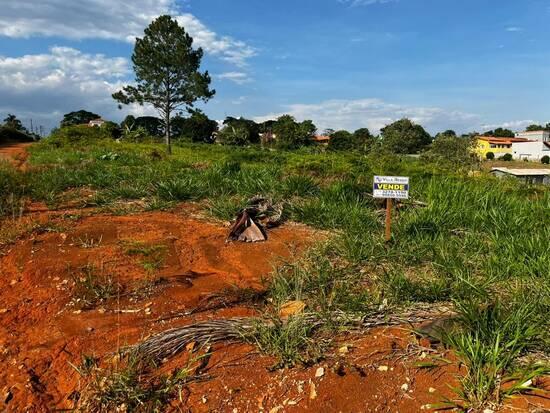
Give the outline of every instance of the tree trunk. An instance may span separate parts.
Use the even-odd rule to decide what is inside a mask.
[[[167,152],[169,155],[172,154],[171,145],[171,134],[170,115],[168,111],[165,116],[165,140],[167,147]]]

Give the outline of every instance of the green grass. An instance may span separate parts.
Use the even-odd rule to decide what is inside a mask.
[[[501,302],[515,303],[490,316],[507,326],[491,322],[493,333],[484,332],[485,322],[471,322],[489,315],[480,310],[447,342],[467,367],[459,397],[471,406],[500,402],[504,395],[494,377],[513,377],[518,374],[517,360],[532,350],[532,337],[538,337],[541,351],[549,353],[550,319],[535,318],[529,303],[537,302],[539,314],[548,314],[550,283],[550,188],[523,184],[512,180],[499,180],[484,173],[474,178],[448,167],[390,154],[327,153],[315,148],[291,152],[186,143],[176,145],[172,156],[154,156],[163,149],[159,145],[118,143],[103,141],[79,146],[54,147],[45,143],[32,146],[29,170],[17,171],[5,163],[0,165],[0,215],[13,219],[27,200],[43,201],[52,206],[62,206],[67,191],[85,187],[95,194],[82,205],[100,207],[113,213],[125,213],[124,202],[139,199],[147,210],[166,209],[180,201],[196,201],[217,218],[229,221],[251,196],[260,194],[279,202],[284,201],[289,219],[330,231],[334,235],[323,245],[317,246],[304,257],[280,266],[268,283],[269,314],[289,300],[303,300],[309,311],[328,317],[334,312],[365,313],[383,304],[390,308],[422,302],[463,302],[474,299],[478,309],[498,308]],[[309,360],[310,342],[320,332],[310,329],[297,319],[288,324],[275,321],[267,327],[257,329],[256,344],[265,352],[278,356],[285,366]],[[394,214],[391,243],[384,243],[382,206],[369,196],[374,174],[410,176],[412,197],[427,204],[425,208],[403,204]],[[127,252],[140,258],[149,271],[155,271],[162,265],[164,250],[148,251],[149,245],[127,246]]]

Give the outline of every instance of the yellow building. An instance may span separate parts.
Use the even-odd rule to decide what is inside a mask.
[[[506,154],[512,155],[512,144],[515,142],[525,142],[529,140],[521,138],[509,138],[486,136],[479,136],[476,140],[475,153],[482,159],[486,159],[487,153],[492,152],[496,160]]]

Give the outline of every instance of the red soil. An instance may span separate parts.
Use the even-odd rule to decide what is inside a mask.
[[[64,227],[63,232],[45,232],[22,239],[0,253],[0,395],[8,411],[45,411],[74,407],[69,395],[80,386],[79,376],[69,363],[79,365],[82,355],[107,356],[123,345],[134,343],[154,332],[206,318],[252,315],[254,310],[238,306],[162,321],[158,320],[196,307],[204,296],[231,286],[261,288],[261,277],[267,275],[278,257],[292,258],[308,241],[319,237],[303,226],[289,225],[271,231],[268,242],[257,244],[225,244],[226,228],[193,218],[188,208],[171,213],[147,213],[129,216],[88,216],[70,220],[59,214],[38,214],[37,219]],[[453,396],[448,384],[455,384],[456,366],[449,366],[428,370],[414,368],[414,363],[422,359],[422,349],[408,327],[375,330],[363,335],[342,335],[333,355],[317,366],[271,371],[274,360],[258,354],[249,345],[215,345],[207,369],[210,380],[190,385],[181,409],[200,412],[294,411],[298,412],[381,411],[415,412],[428,409],[427,404],[440,402],[443,396]],[[92,264],[110,274],[126,289],[133,288],[145,279],[166,280],[154,288],[148,297],[114,299],[95,309],[79,311],[71,305],[74,283],[68,272]],[[147,274],[140,262],[140,257],[127,255],[127,244],[138,241],[150,245],[165,245],[166,256],[163,267],[152,276]],[[520,399],[520,410],[529,408],[527,403],[543,404],[542,398]],[[84,248],[84,243],[102,239],[94,248]],[[315,377],[318,367],[324,367],[324,375]],[[347,345],[347,351],[340,354],[337,347]],[[173,366],[184,361],[176,359],[168,363]]]
[[[17,167],[23,167],[28,157],[27,148],[33,143],[13,143],[15,144],[0,145],[0,160],[4,159],[9,161]]]

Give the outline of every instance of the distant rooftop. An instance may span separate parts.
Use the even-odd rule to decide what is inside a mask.
[[[515,176],[541,176],[550,175],[550,169],[537,169],[517,168],[495,167],[491,168],[491,172],[500,172],[509,174]]]

